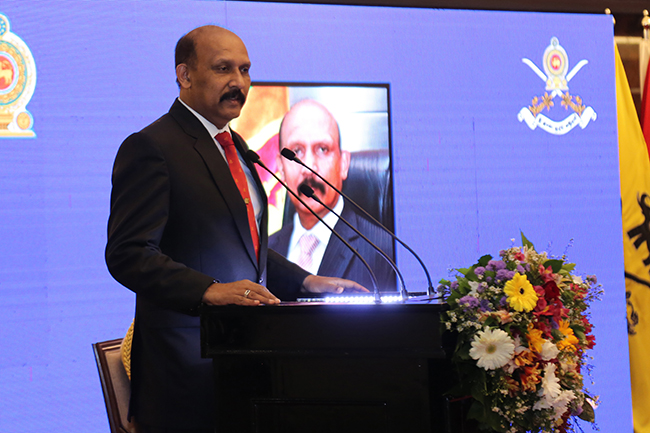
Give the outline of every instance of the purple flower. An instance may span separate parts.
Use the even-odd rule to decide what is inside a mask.
[[[471,309],[478,307],[479,303],[478,299],[473,296],[470,295],[466,295],[458,300],[458,305],[463,306],[466,310]]]
[[[505,307],[507,304],[507,297],[505,296],[503,296],[500,301],[500,305],[501,307]]]
[[[487,265],[487,270],[497,271],[501,269],[505,269],[506,267],[506,263],[501,260],[496,261],[494,260],[490,260]]]
[[[453,291],[454,290],[458,288],[458,283],[457,281],[453,281],[450,283],[450,287]]]
[[[572,415],[577,416],[578,416],[583,412],[583,408],[582,406],[578,406],[572,410]]]
[[[478,293],[483,293],[488,286],[489,285],[485,282],[481,282],[478,287],[477,290]]]
[[[489,307],[489,301],[485,299],[482,299],[479,304],[479,310],[482,312],[492,311],[491,310]]]
[[[509,280],[513,278],[515,274],[515,271],[510,271],[506,269],[499,269],[496,274],[496,280],[499,281],[505,281]]]
[[[477,267],[474,270],[475,275],[480,276],[480,275],[484,275],[485,271],[485,268],[481,266]]]
[[[516,269],[518,273],[522,274],[521,275],[525,274],[525,272],[526,272],[524,268],[519,264]]]
[[[553,329],[557,329],[555,330],[559,329],[559,323],[556,322],[556,320],[552,320],[551,323],[551,328]]]

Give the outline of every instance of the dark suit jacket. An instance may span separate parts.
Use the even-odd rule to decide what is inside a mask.
[[[373,287],[372,280],[367,269],[354,253],[341,242],[333,233],[330,238],[317,275],[350,279],[357,282],[372,291]],[[390,265],[375,249],[343,222],[339,220],[334,228],[367,262],[375,274],[380,291],[396,291],[396,279],[395,274]],[[387,254],[389,257],[393,258],[393,242],[391,237],[375,224],[355,211],[351,204],[346,204],[341,215],[347,221]],[[284,222],[282,228],[269,237],[269,247],[286,256],[288,253],[290,240],[293,229],[293,217],[288,221]]]
[[[245,206],[224,159],[201,122],[179,102],[175,101],[169,112],[143,130],[128,137],[120,147],[114,165],[106,260],[109,270],[115,279],[137,294],[134,336],[132,350],[132,388],[130,412],[141,423],[170,428],[210,428],[213,424],[213,387],[211,361],[200,357],[198,308],[204,292],[213,281],[228,282],[246,279],[264,284],[282,300],[294,300],[307,273],[268,248],[266,198],[255,168],[249,163],[259,191],[263,196],[265,210],[260,226],[260,259],[258,265],[248,226]],[[237,134],[232,135],[239,152],[244,152],[247,146]]]

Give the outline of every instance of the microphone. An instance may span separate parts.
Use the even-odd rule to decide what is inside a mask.
[[[314,194],[314,190],[306,184],[301,184],[299,187],[299,191],[304,195],[314,200],[329,211],[334,214],[357,234],[373,247],[391,266],[398,276],[401,284],[400,294],[402,301],[406,301],[408,299],[408,295],[402,275],[393,260],[381,249],[358,230],[349,223],[349,222],[320,200],[320,198]]]
[[[293,151],[287,148],[283,148],[281,151],[281,155],[287,159],[295,162],[306,168],[347,200],[352,204],[367,217],[386,231],[394,240],[398,242],[414,256],[424,270],[428,283],[427,294],[430,298],[435,295],[435,291],[433,287],[429,272],[425,265],[418,255],[406,244],[391,231],[382,224],[375,218],[348,196],[334,186],[322,176],[298,158]]]
[[[247,150],[246,155],[253,163],[257,164],[270,174],[294,197],[314,215],[318,220],[324,224],[327,229],[335,235],[348,248],[359,258],[369,272],[374,290],[374,303],[382,303],[381,298],[379,293],[377,281],[373,271],[363,257],[344,239],[318,215],[294,192],[272,171],[263,163],[257,153],[252,150]]]

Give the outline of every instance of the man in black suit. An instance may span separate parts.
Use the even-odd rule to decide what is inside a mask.
[[[358,258],[335,236],[296,198],[288,195],[296,210],[294,218],[284,222],[282,228],[269,238],[269,246],[310,272],[320,275],[353,279],[366,287],[372,287],[372,281],[368,270]],[[338,123],[326,107],[316,101],[307,99],[294,104],[282,121],[279,134],[280,149],[287,148],[295,152],[296,156],[340,190],[347,176],[350,163],[350,152],[341,149]],[[278,161],[281,177],[295,193],[301,184],[311,186],[321,201],[339,215],[390,256],[393,252],[392,239],[384,230],[357,212],[351,204],[346,204],[341,196],[308,170],[296,163],[279,156]],[[389,263],[370,245],[332,212],[312,199],[302,196],[300,197],[367,261],[377,278],[379,289],[383,291],[395,290],[395,275]]]
[[[203,26],[192,31],[180,39],[176,48],[176,75],[181,94],[167,114],[123,142],[115,159],[106,255],[108,268],[116,280],[137,294],[131,361],[132,388],[129,413],[134,416],[140,432],[214,432],[212,361],[200,358],[198,306],[202,303],[213,305],[235,304],[249,306],[280,303],[280,298],[291,301],[301,292],[366,290],[354,282],[340,279],[327,279],[309,274],[267,247],[267,202],[256,170],[245,157],[246,143],[229,129],[228,122],[239,115],[250,86],[250,62],[245,45],[234,33],[216,26]],[[227,132],[223,142],[215,136]]]

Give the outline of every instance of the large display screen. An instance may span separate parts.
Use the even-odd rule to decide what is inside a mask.
[[[227,27],[239,35],[248,47],[254,83],[292,87],[328,85],[337,88],[379,89],[386,106],[379,126],[355,127],[344,143],[369,142],[390,152],[393,199],[393,228],[422,258],[435,281],[449,276],[450,269],[468,266],[484,254],[494,254],[518,241],[520,230],[542,250],[577,263],[577,273],[597,275],[606,295],[592,310],[596,336],[591,391],[601,397],[596,416],[601,431],[632,430],[623,269],[612,22],[609,16],[339,6],[221,1],[40,1],[8,0],[0,5],[4,25],[0,25],[0,382],[0,432],[48,432],[62,428],[88,432],[107,432],[106,415],[91,343],[122,337],[134,317],[134,295],[109,277],[104,261],[112,163],[120,143],[167,111],[178,94],[174,71],[174,46],[179,37],[196,26],[211,23]],[[396,260],[410,292],[426,291],[426,277],[416,260],[402,248],[395,247]],[[331,91],[333,105],[352,108],[359,98],[354,91]]]

